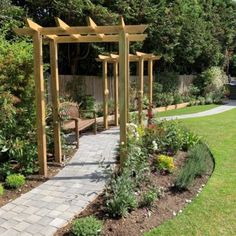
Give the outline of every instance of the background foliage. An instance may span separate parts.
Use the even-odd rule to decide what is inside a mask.
[[[148,39],[142,44],[138,43],[131,45],[131,51],[137,49],[163,55],[162,59],[159,66],[159,71],[173,70],[180,73],[198,73],[212,66],[228,67],[229,52],[233,52],[235,48],[236,4],[231,0],[206,0],[202,1],[198,0],[128,0],[118,0],[114,1],[104,0],[72,0],[68,1],[60,0],[55,1],[35,0],[4,0],[2,4],[3,13],[0,13],[16,21],[24,15],[30,17],[43,26],[50,26],[55,25],[54,20],[54,16],[58,16],[70,25],[85,25],[87,16],[92,17],[97,23],[102,25],[115,24],[118,22],[118,16],[123,15],[127,24],[148,24]],[[103,52],[117,51],[117,44],[96,44],[86,45],[81,45],[60,46],[61,57],[60,62],[60,69],[63,74],[76,74],[80,73],[93,74],[98,71],[99,65],[93,60],[98,53]],[[6,22],[6,18],[2,16],[0,21]]]

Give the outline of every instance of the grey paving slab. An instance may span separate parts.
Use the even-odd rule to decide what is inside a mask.
[[[81,211],[103,191],[106,181],[108,177],[104,170],[109,165],[112,169],[116,162],[117,150],[119,138],[119,128],[113,128],[95,135],[85,135],[80,138],[80,147],[68,164],[55,176],[51,179],[13,201],[0,208],[0,235],[14,236],[15,235],[35,236],[39,235],[43,236],[51,236],[60,228],[67,224],[77,214]]]

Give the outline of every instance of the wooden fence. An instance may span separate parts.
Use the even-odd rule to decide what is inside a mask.
[[[96,76],[81,76],[65,75],[61,75],[59,76],[60,90],[60,95],[61,97],[65,97],[71,93],[71,89],[77,90],[76,89],[79,84],[83,84],[83,89],[85,90],[85,94],[93,96],[97,102],[101,103],[103,99],[103,91],[102,87],[103,85],[102,81],[102,77]],[[192,75],[180,75],[179,78],[179,89],[180,93],[188,91],[189,87],[192,83],[194,76]],[[114,96],[114,78],[112,77],[108,77],[109,97],[111,100]],[[138,76],[130,76],[130,81],[137,87],[135,84],[138,80]],[[146,87],[147,89],[148,77],[144,76],[144,87]],[[48,88],[49,94],[49,98],[50,96],[50,88]]]

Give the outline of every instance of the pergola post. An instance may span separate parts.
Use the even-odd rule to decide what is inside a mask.
[[[115,61],[113,64],[113,68],[114,84],[114,97],[115,113],[115,126],[118,126],[119,122],[119,117],[118,119],[119,114],[118,107],[118,102],[119,96],[118,89],[119,83],[118,79],[119,81],[118,72],[118,61]]]
[[[104,129],[108,129],[108,98],[109,94],[108,85],[107,68],[107,64],[108,64],[106,60],[104,60],[103,63],[103,108],[104,124]]]
[[[128,57],[129,53],[128,51],[128,47],[129,41],[128,43],[127,35],[124,30],[122,30],[119,35],[119,81],[119,98],[120,118],[120,140],[122,147],[126,147],[127,143],[127,136],[126,138],[127,130],[127,80],[128,72],[127,74],[128,66]],[[124,160],[124,153],[121,153],[121,164]]]
[[[38,31],[36,31],[33,35],[33,46],[34,52],[33,50],[34,60],[34,74],[36,93],[36,109],[37,137],[37,144],[39,167],[39,173],[42,175],[47,176],[47,159],[46,148],[47,150],[46,143],[46,133],[45,126],[46,128],[45,117],[45,91],[43,73],[43,64],[42,57],[43,59],[42,42],[42,37]]]
[[[149,89],[148,94],[149,102],[149,106],[152,106],[153,98],[153,60],[149,59],[148,62],[148,81]]]
[[[58,46],[56,42],[55,44],[55,40],[50,40],[50,56],[51,76],[51,80],[52,100],[53,122],[54,136],[54,149],[55,161],[59,163],[61,163],[62,154],[61,151],[61,143],[60,130],[59,109],[59,85],[58,64]]]
[[[139,73],[138,90],[138,120],[139,124],[143,125],[142,124],[142,118],[143,102],[143,79],[144,65],[144,61],[143,57],[140,57],[139,60]]]
[[[130,64],[129,55],[128,57],[127,72],[127,77],[126,81],[127,85],[126,84],[127,94],[127,123],[129,123],[129,111],[130,95],[129,91],[130,81],[130,73],[129,69],[130,67],[129,62]],[[129,51],[129,43],[127,43],[127,51]]]

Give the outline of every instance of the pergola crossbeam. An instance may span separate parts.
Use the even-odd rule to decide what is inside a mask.
[[[70,29],[70,26],[68,25],[63,21],[59,18],[57,17],[55,17],[55,19],[57,26],[66,31],[69,27]],[[82,35],[79,34],[72,34],[71,37],[77,39]]]
[[[36,23],[31,20],[27,18],[25,20],[28,27],[35,31],[40,31],[38,30],[42,29],[42,27]]]
[[[88,24],[94,31],[96,34],[96,30],[97,26],[95,22],[89,17],[87,18],[88,20]],[[104,34],[98,34],[98,37],[102,39],[104,36]]]
[[[98,35],[88,35],[84,36],[80,36],[79,38],[75,38],[71,36],[61,36],[56,39],[57,43],[80,43],[99,42],[119,42],[119,36],[117,35],[102,35],[104,36]],[[148,36],[145,34],[134,34],[128,36],[130,42],[137,41],[142,41]]]
[[[95,31],[93,27],[89,26],[72,26],[65,30],[63,28],[59,27],[43,27],[39,29],[38,30],[40,34],[44,36],[51,35],[58,35],[56,36],[65,35],[74,35],[82,34],[80,35],[101,34],[105,34],[103,35],[111,34],[109,35],[119,34],[119,33],[121,29],[122,31],[123,27],[121,26],[113,25],[115,26],[97,26]],[[129,34],[143,34],[143,33],[147,27],[146,25],[125,25],[124,30],[125,32]],[[21,35],[29,35],[29,30],[26,26],[26,28],[22,28],[20,31]],[[16,31],[16,27],[14,30]]]

